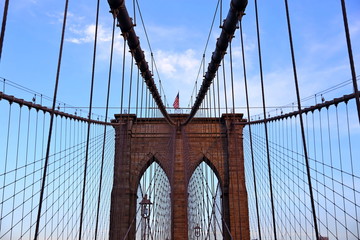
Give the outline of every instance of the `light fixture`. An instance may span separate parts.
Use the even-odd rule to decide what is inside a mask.
[[[141,216],[146,219],[148,219],[150,215],[150,210],[151,210],[150,206],[152,205],[151,201],[147,198],[147,194],[145,194],[142,200],[139,204],[141,205]]]
[[[201,227],[200,227],[198,223],[197,226],[194,227],[195,235],[197,239],[199,238],[200,234]]]

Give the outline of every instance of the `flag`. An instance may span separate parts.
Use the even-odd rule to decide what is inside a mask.
[[[173,106],[175,109],[179,109],[179,93],[178,93],[174,101]]]

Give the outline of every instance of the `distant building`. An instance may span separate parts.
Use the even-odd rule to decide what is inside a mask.
[[[319,240],[330,240],[328,239],[330,238],[321,236],[320,235]]]

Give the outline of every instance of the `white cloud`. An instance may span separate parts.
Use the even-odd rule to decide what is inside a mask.
[[[199,67],[201,59],[197,58],[195,50],[189,49],[183,52],[168,52],[160,50],[155,52],[155,60],[159,70],[161,76],[171,80],[172,79],[180,80],[181,82],[189,84],[194,82],[196,77],[197,71]]]
[[[70,37],[67,38],[66,41],[78,44],[93,42],[95,38],[95,25],[93,24],[89,24],[91,25],[87,25],[83,28],[79,28],[76,26],[69,26]],[[98,27],[98,34],[97,41],[100,42],[107,42],[111,41],[111,35],[109,29],[104,28],[101,24]]]
[[[45,15],[47,16],[49,24],[62,24],[63,22],[64,12],[59,12],[59,11],[57,12],[46,12]],[[76,15],[70,11],[68,11],[67,16],[67,25],[69,26],[77,24],[78,25],[81,23],[83,23],[85,19],[85,17]]]

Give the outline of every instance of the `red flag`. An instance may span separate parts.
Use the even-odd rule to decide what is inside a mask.
[[[179,93],[178,93],[174,101],[173,106],[175,109],[179,109]]]

